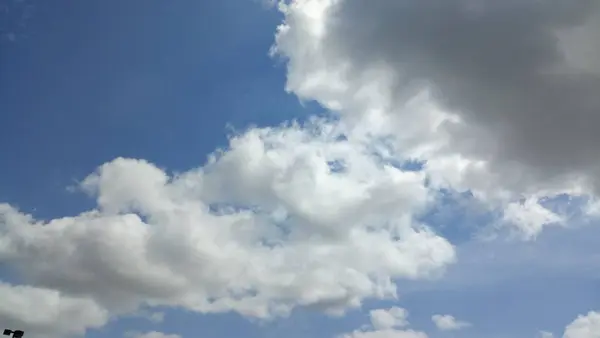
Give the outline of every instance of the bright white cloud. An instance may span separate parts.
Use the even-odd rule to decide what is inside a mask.
[[[389,309],[378,309],[370,311],[371,322],[374,328],[379,330],[395,328],[407,326],[408,324],[407,318],[408,314],[407,310],[402,308],[397,307],[393,307]]]
[[[600,313],[598,312],[591,311],[586,315],[581,315],[577,317],[574,321],[567,326],[564,333],[563,338],[600,338]]]
[[[600,312],[591,311],[585,315],[580,315],[574,320],[566,326],[563,336],[563,338],[600,338]],[[545,331],[541,331],[538,333],[538,337],[543,338],[553,338],[554,334],[550,332]]]
[[[407,329],[400,329],[409,325],[407,319],[408,315],[408,311],[405,309],[397,307],[392,307],[388,309],[377,309],[370,311],[370,316],[372,327],[372,329],[362,330],[358,330],[342,335],[341,338],[427,338],[428,336],[423,332]]]
[[[436,314],[431,317],[432,321],[439,330],[445,331],[458,330],[471,326],[471,324],[467,322],[458,320],[451,315],[442,315]]]
[[[90,298],[70,295],[54,289],[14,285],[0,282],[0,323],[7,328],[24,330],[28,337],[39,337],[81,335],[89,328],[98,328],[104,326],[109,318],[109,313]]]
[[[384,162],[370,143],[342,137],[340,125],[318,120],[304,127],[297,125],[278,128],[253,129],[232,139],[230,148],[212,157],[205,166],[174,176],[145,161],[120,158],[105,164],[82,182],[82,188],[96,198],[98,208],[75,216],[40,222],[8,205],[0,205],[0,262],[18,269],[27,283],[67,297],[80,296],[83,301],[114,314],[129,313],[143,306],[179,306],[202,313],[235,311],[247,316],[263,318],[286,315],[293,307],[311,305],[331,314],[342,314],[345,309],[357,307],[367,298],[394,298],[396,294],[395,279],[414,279],[436,277],[455,260],[454,248],[449,242],[415,221],[415,216],[425,208],[430,198],[423,174],[401,170]],[[90,326],[82,319],[81,327]]]

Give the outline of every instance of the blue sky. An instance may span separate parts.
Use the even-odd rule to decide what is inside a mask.
[[[498,172],[455,170],[451,166],[461,161],[484,161],[460,147],[454,133],[441,141],[450,146],[433,155],[407,146],[441,144],[431,136],[415,132],[429,115],[390,117],[376,114],[382,106],[394,112],[400,111],[370,101],[369,76],[361,77],[356,69],[369,69],[368,57],[354,57],[350,50],[361,43],[345,45],[331,36],[330,44],[310,45],[310,32],[321,16],[302,16],[320,9],[300,6],[283,13],[258,1],[138,0],[119,1],[107,0],[67,1],[6,0],[0,19],[0,201],[46,222],[64,217],[84,218],[80,213],[97,208],[103,214],[100,222],[108,222],[110,202],[103,203],[102,196],[114,197],[118,204],[121,195],[106,187],[128,186],[126,181],[91,183],[97,191],[88,196],[76,186],[102,165],[120,158],[145,159],[168,174],[201,171],[209,156],[221,147],[234,154],[205,167],[223,175],[206,178],[199,198],[208,203],[227,202],[270,207],[272,195],[248,183],[246,172],[228,171],[228,164],[251,167],[252,157],[237,163],[236,146],[227,138],[294,120],[305,121],[310,116],[330,116],[324,106],[334,107],[339,120],[319,123],[341,129],[351,141],[339,149],[327,137],[281,146],[276,142],[296,142],[292,136],[274,135],[263,149],[278,148],[278,158],[294,157],[287,173],[312,163],[297,148],[319,156],[321,145],[333,154],[387,135],[389,127],[399,141],[389,151],[400,163],[408,158],[427,164],[409,170],[427,176],[423,187],[415,190],[415,219],[425,222],[442,240],[452,245],[452,255],[443,244],[430,258],[439,273],[435,279],[416,274],[410,278],[396,278],[398,300],[362,296],[362,306],[337,317],[322,313],[323,303],[296,306],[289,317],[263,321],[230,310],[223,313],[200,313],[184,302],[172,306],[166,305],[172,298],[143,300],[138,310],[118,313],[95,292],[70,289],[40,275],[24,273],[14,262],[33,262],[51,258],[29,250],[10,256],[0,249],[0,281],[58,290],[64,297],[88,297],[111,311],[111,319],[99,328],[90,327],[84,337],[100,338],[155,331],[187,337],[332,337],[362,329],[369,334],[369,310],[398,306],[409,310],[410,329],[426,332],[429,337],[534,338],[542,329],[560,335],[576,317],[598,309],[600,298],[600,251],[595,240],[600,234],[593,216],[571,213],[571,208],[581,210],[593,192],[570,204],[562,191],[542,196],[537,179],[523,176],[523,181],[510,181],[497,158],[483,157]],[[314,194],[292,202],[278,195],[292,225],[318,226],[336,217],[348,223],[352,221],[333,212],[322,219],[301,208],[325,195],[322,204],[333,210],[342,210],[350,189],[344,180],[330,196],[315,187]],[[471,324],[459,332],[438,330],[430,318],[436,314],[448,314]],[[387,228],[402,207],[387,209],[383,196],[369,220]],[[157,217],[146,204],[143,190],[134,200],[144,206],[118,208],[119,217],[131,211],[148,218]],[[29,319],[3,313],[0,306],[0,319],[29,326]],[[398,181],[381,179],[382,187],[370,196],[376,200]],[[383,177],[388,173],[377,160],[375,166],[360,162],[367,174],[374,170]],[[10,222],[0,218],[0,242],[9,236]],[[534,228],[534,239],[506,235]],[[154,312],[165,313],[164,321],[154,322],[145,317]],[[302,181],[282,189],[294,192],[313,181]],[[544,175],[534,163],[524,163],[521,169]],[[350,152],[345,159],[362,161],[363,152]],[[269,56],[269,49],[277,42],[281,58]],[[289,26],[290,36],[275,30],[283,21]],[[72,260],[57,261],[56,265],[71,271]],[[363,100],[352,88],[363,88],[369,99]],[[420,195],[423,188],[439,198],[428,199]],[[412,338],[399,332],[384,338]],[[542,205],[547,198],[554,198],[552,208]],[[347,86],[336,85],[340,73]],[[356,65],[339,72],[335,66]],[[490,191],[506,193],[497,200]],[[281,133],[298,131],[288,125]],[[30,237],[28,244],[44,246]],[[240,150],[248,140],[240,136]],[[594,338],[598,336],[571,336],[567,338]],[[379,272],[396,277],[392,270]],[[525,200],[535,202],[527,210]],[[387,83],[383,76],[374,83]],[[477,122],[474,129],[487,125]],[[110,177],[100,171],[97,177]]]
[[[203,162],[207,154],[226,144],[227,127],[244,128],[251,124],[262,125],[277,124],[291,117],[303,117],[309,112],[298,104],[298,99],[284,91],[285,67],[269,58],[268,51],[273,41],[273,28],[282,19],[278,13],[251,1],[217,2],[182,1],[170,3],[164,1],[116,2],[105,1],[50,3],[27,1],[11,3],[10,9],[20,16],[27,4],[32,7],[30,19],[20,19],[26,26],[21,29],[13,28],[19,40],[2,44],[1,106],[4,130],[2,142],[5,146],[2,168],[2,199],[16,204],[27,210],[33,208],[44,218],[81,211],[80,196],[71,196],[64,188],[85,177],[98,165],[119,156],[144,158],[174,171],[186,170]]]

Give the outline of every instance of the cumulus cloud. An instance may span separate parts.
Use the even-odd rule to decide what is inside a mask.
[[[563,338],[600,338],[600,312],[591,311],[586,315],[580,315],[572,322],[567,326],[564,333]]]
[[[407,326],[408,324],[407,318],[408,314],[407,310],[397,307],[393,307],[389,309],[378,309],[370,311],[370,315],[372,326],[376,329],[387,329]]]
[[[408,320],[407,322],[408,311],[405,309],[397,307],[392,307],[388,309],[377,309],[370,311],[370,317],[372,325],[372,329],[366,330],[358,330],[342,335],[341,338],[427,338],[428,336],[424,332],[407,329],[399,329],[409,325]]]
[[[109,313],[92,299],[65,293],[54,289],[15,285],[0,282],[0,321],[4,327],[24,330],[28,336],[38,337],[82,335],[89,328],[98,328],[106,324],[109,318]]]
[[[273,53],[286,58],[288,66],[287,89],[305,99],[314,100],[340,113],[356,133],[391,136],[398,156],[422,160],[433,185],[471,192],[494,208],[503,208],[527,198],[530,210],[538,209],[532,219],[516,224],[530,237],[547,225],[556,223],[559,217],[538,212],[545,197],[566,193],[576,195],[595,194],[599,164],[597,145],[600,140],[595,128],[599,121],[600,70],[596,61],[600,55],[598,26],[600,11],[597,1],[588,0],[564,1],[425,0],[389,1],[330,0],[282,1],[280,7],[286,18],[277,33]]]
[[[600,313],[591,310],[588,314],[584,315],[580,315],[574,320],[566,326],[564,333],[562,337],[565,338],[600,338]],[[544,338],[553,338],[554,334],[550,332],[544,331],[540,331],[537,337]]]
[[[442,315],[436,314],[431,317],[433,322],[438,329],[444,331],[457,330],[465,328],[471,326],[471,324],[467,322],[458,320],[451,315]]]
[[[81,214],[42,222],[5,204],[0,206],[0,262],[15,269],[29,285],[66,297],[78,297],[92,314],[108,312],[116,315],[154,306],[179,306],[202,313],[235,311],[245,316],[268,318],[287,315],[295,306],[310,306],[332,314],[341,314],[348,308],[359,307],[365,298],[396,298],[395,279],[436,278],[455,258],[454,248],[448,241],[416,221],[416,216],[430,200],[424,174],[400,169],[384,161],[371,144],[345,138],[336,123],[319,120],[303,126],[295,124],[278,128],[252,129],[231,139],[230,148],[213,155],[204,166],[173,176],[146,161],[120,158],[103,165],[81,183],[81,188],[97,200],[97,208]],[[60,303],[48,304],[55,312]]]

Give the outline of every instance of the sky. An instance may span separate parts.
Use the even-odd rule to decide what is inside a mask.
[[[600,338],[600,200],[600,133],[595,132],[600,121],[600,3],[593,0],[556,1],[518,0],[288,0],[284,1],[112,0],[0,0],[0,327],[24,330],[27,338],[83,337],[170,338],[210,337],[289,338]]]

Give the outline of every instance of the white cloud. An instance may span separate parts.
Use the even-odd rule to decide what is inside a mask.
[[[541,199],[562,194],[581,195],[595,194],[598,161],[596,119],[600,103],[594,93],[598,90],[600,79],[590,71],[591,63],[575,72],[568,59],[561,59],[562,51],[553,36],[563,29],[577,27],[587,43],[579,42],[578,47],[595,41],[592,25],[585,25],[599,10],[592,2],[574,1],[564,6],[555,1],[523,1],[510,10],[494,0],[480,1],[477,8],[468,7],[464,1],[403,1],[314,0],[304,1],[295,0],[280,6],[286,21],[278,28],[273,53],[286,59],[288,67],[287,89],[304,99],[317,101],[340,114],[343,121],[356,137],[378,136],[387,137],[396,158],[415,158],[425,163],[424,168],[433,186],[471,192],[492,210],[506,210],[506,223],[522,232],[524,238],[535,238],[547,225],[564,224],[564,215],[555,214],[537,202]],[[522,200],[529,201],[519,207]]]
[[[423,332],[407,329],[400,329],[409,325],[407,320],[408,314],[408,310],[394,306],[388,309],[376,309],[370,311],[370,316],[372,327],[372,329],[364,330],[358,330],[342,335],[341,338],[427,338],[428,336]]]
[[[471,326],[470,322],[460,321],[450,315],[442,315],[436,314],[431,317],[432,321],[439,330],[445,331],[458,330]]]
[[[97,304],[93,299],[69,295],[53,289],[13,285],[0,282],[0,322],[7,328],[26,331],[27,337],[40,337],[59,336],[80,335],[84,333],[86,329],[102,327],[109,319],[109,313]]]
[[[379,330],[395,328],[407,326],[409,324],[407,320],[408,314],[407,310],[402,308],[397,307],[393,307],[389,309],[378,309],[370,311],[371,322],[374,328]]]
[[[82,182],[82,188],[96,198],[98,208],[78,215],[40,222],[8,205],[0,205],[0,262],[16,269],[28,284],[65,297],[76,297],[100,314],[106,310],[115,315],[134,312],[142,306],[180,306],[201,313],[235,311],[245,316],[268,318],[287,314],[296,306],[315,306],[330,314],[341,314],[346,309],[360,306],[366,298],[394,298],[396,294],[395,279],[415,279],[436,277],[455,260],[454,248],[448,241],[415,221],[415,216],[425,208],[430,198],[423,174],[403,171],[382,161],[380,155],[373,153],[372,143],[341,137],[341,126],[323,121],[314,121],[306,127],[295,125],[278,128],[253,129],[232,139],[230,148],[214,156],[205,166],[174,176],[145,161],[120,158],[105,164]],[[77,318],[80,329],[99,325],[100,319],[92,321]],[[48,304],[52,311],[59,311],[59,304]],[[333,162],[344,169],[330,169]],[[26,321],[24,312],[17,318]]]
[[[581,315],[577,317],[574,321],[567,326],[564,333],[563,338],[600,338],[600,313],[591,311],[586,315]]]
[[[510,224],[514,224],[518,229],[522,236],[526,238],[532,238],[541,232],[543,227],[552,224],[564,224],[564,218],[542,206],[536,198],[530,198],[523,202],[512,202],[507,205],[504,214],[504,220]]]

